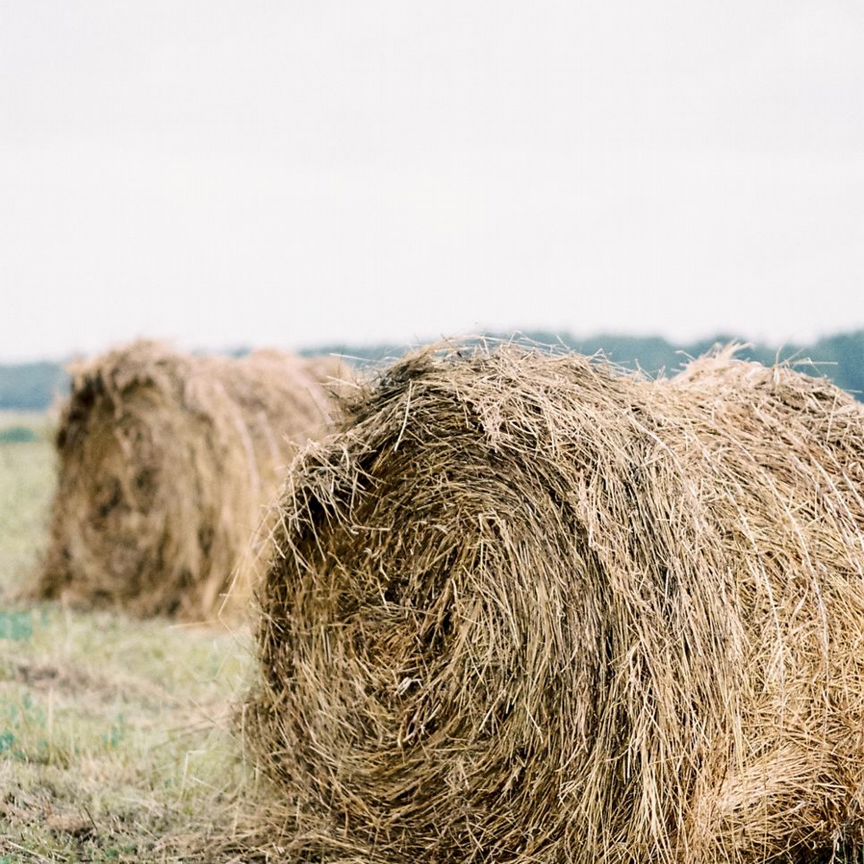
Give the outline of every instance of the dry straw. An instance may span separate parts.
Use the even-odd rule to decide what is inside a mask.
[[[507,346],[497,349],[426,351],[397,364],[355,402],[341,432],[304,450],[288,482],[275,541],[278,547],[261,593],[260,676],[244,715],[252,746],[274,782],[273,820],[289,853],[306,859],[376,862],[734,862],[797,858],[861,841],[864,818],[864,408],[825,381],[735,360],[730,352],[697,361],[673,380],[652,381],[579,356],[551,356]]]
[[[64,410],[57,438],[59,477],[52,518],[52,541],[38,589],[41,597],[62,597],[73,604],[119,606],[136,615],[176,614],[191,620],[214,615],[235,574],[234,604],[241,607],[262,566],[250,541],[298,445],[323,432],[330,420],[331,401],[323,381],[340,373],[336,361],[312,363],[270,350],[239,359],[185,356],[154,342],[139,342],[74,369],[71,396]]]

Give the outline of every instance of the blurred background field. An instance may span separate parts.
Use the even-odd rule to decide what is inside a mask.
[[[233,730],[232,703],[243,685],[250,660],[249,632],[178,626],[164,620],[134,621],[117,614],[72,612],[58,605],[34,604],[21,599],[44,546],[53,482],[52,418],[43,412],[2,412],[0,420],[0,862],[157,861],[231,860],[228,848],[237,816],[233,806],[239,788],[246,783]]]
[[[0,415],[0,526],[0,589],[4,598],[24,587],[28,575],[37,562],[40,548],[43,543],[51,494],[53,489],[54,454],[50,439],[50,417],[46,413],[2,411]]]

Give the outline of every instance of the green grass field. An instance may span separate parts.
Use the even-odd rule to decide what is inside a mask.
[[[49,427],[43,416],[1,414],[0,428],[32,428],[36,440],[0,444],[0,862],[217,861],[250,860],[241,842],[246,822],[241,810],[254,800],[254,781],[243,766],[236,734],[235,707],[251,669],[250,633],[179,626],[168,621],[133,621],[117,615],[73,612],[58,605],[36,604],[17,599],[26,590],[45,544],[54,470]]]

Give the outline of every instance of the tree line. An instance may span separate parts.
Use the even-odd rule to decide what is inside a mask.
[[[584,338],[551,331],[530,331],[518,334],[487,334],[490,339],[520,339],[541,345],[558,346],[591,355],[600,352],[619,365],[641,369],[652,375],[675,372],[691,357],[699,356],[715,346],[741,340],[725,335],[683,344],[675,344],[661,337],[641,337],[605,334]],[[864,330],[828,336],[808,345],[748,345],[741,350],[739,356],[769,365],[778,362],[791,362],[804,373],[827,378],[864,401]],[[45,410],[68,393],[69,379],[63,363],[37,362],[33,363],[0,365],[0,410]],[[376,364],[397,358],[413,347],[407,344],[354,345],[346,343],[334,343],[303,350],[303,355],[340,354],[361,365]],[[229,352],[235,355],[246,353],[243,348]]]
[[[737,343],[742,346],[737,356],[758,361],[766,365],[787,362],[805,374],[827,378],[864,401],[864,330],[827,336],[809,345],[788,344],[781,346],[750,344],[739,338],[724,334],[683,344],[671,342],[661,337],[642,337],[611,334],[602,334],[586,338],[575,337],[570,334],[551,331],[528,331],[517,334],[489,334],[482,338],[508,340],[515,338],[540,345],[567,349],[590,355],[601,353],[615,363],[626,368],[640,369],[650,375],[671,374],[683,367],[689,359],[702,355],[714,347]],[[390,344],[359,347],[344,343],[335,343],[301,353],[311,355],[323,353],[343,355],[360,363],[379,363],[399,357],[413,346]]]

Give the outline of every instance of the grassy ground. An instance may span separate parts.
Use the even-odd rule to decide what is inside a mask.
[[[134,622],[118,615],[75,613],[56,605],[26,603],[15,599],[31,578],[45,540],[53,477],[53,454],[43,417],[0,415],[0,428],[32,428],[36,440],[0,444],[0,863],[43,861],[220,861],[248,859],[231,851],[241,828],[239,802],[253,799],[252,779],[243,767],[234,733],[233,706],[244,688],[251,662],[249,633],[177,626],[167,621]]]

